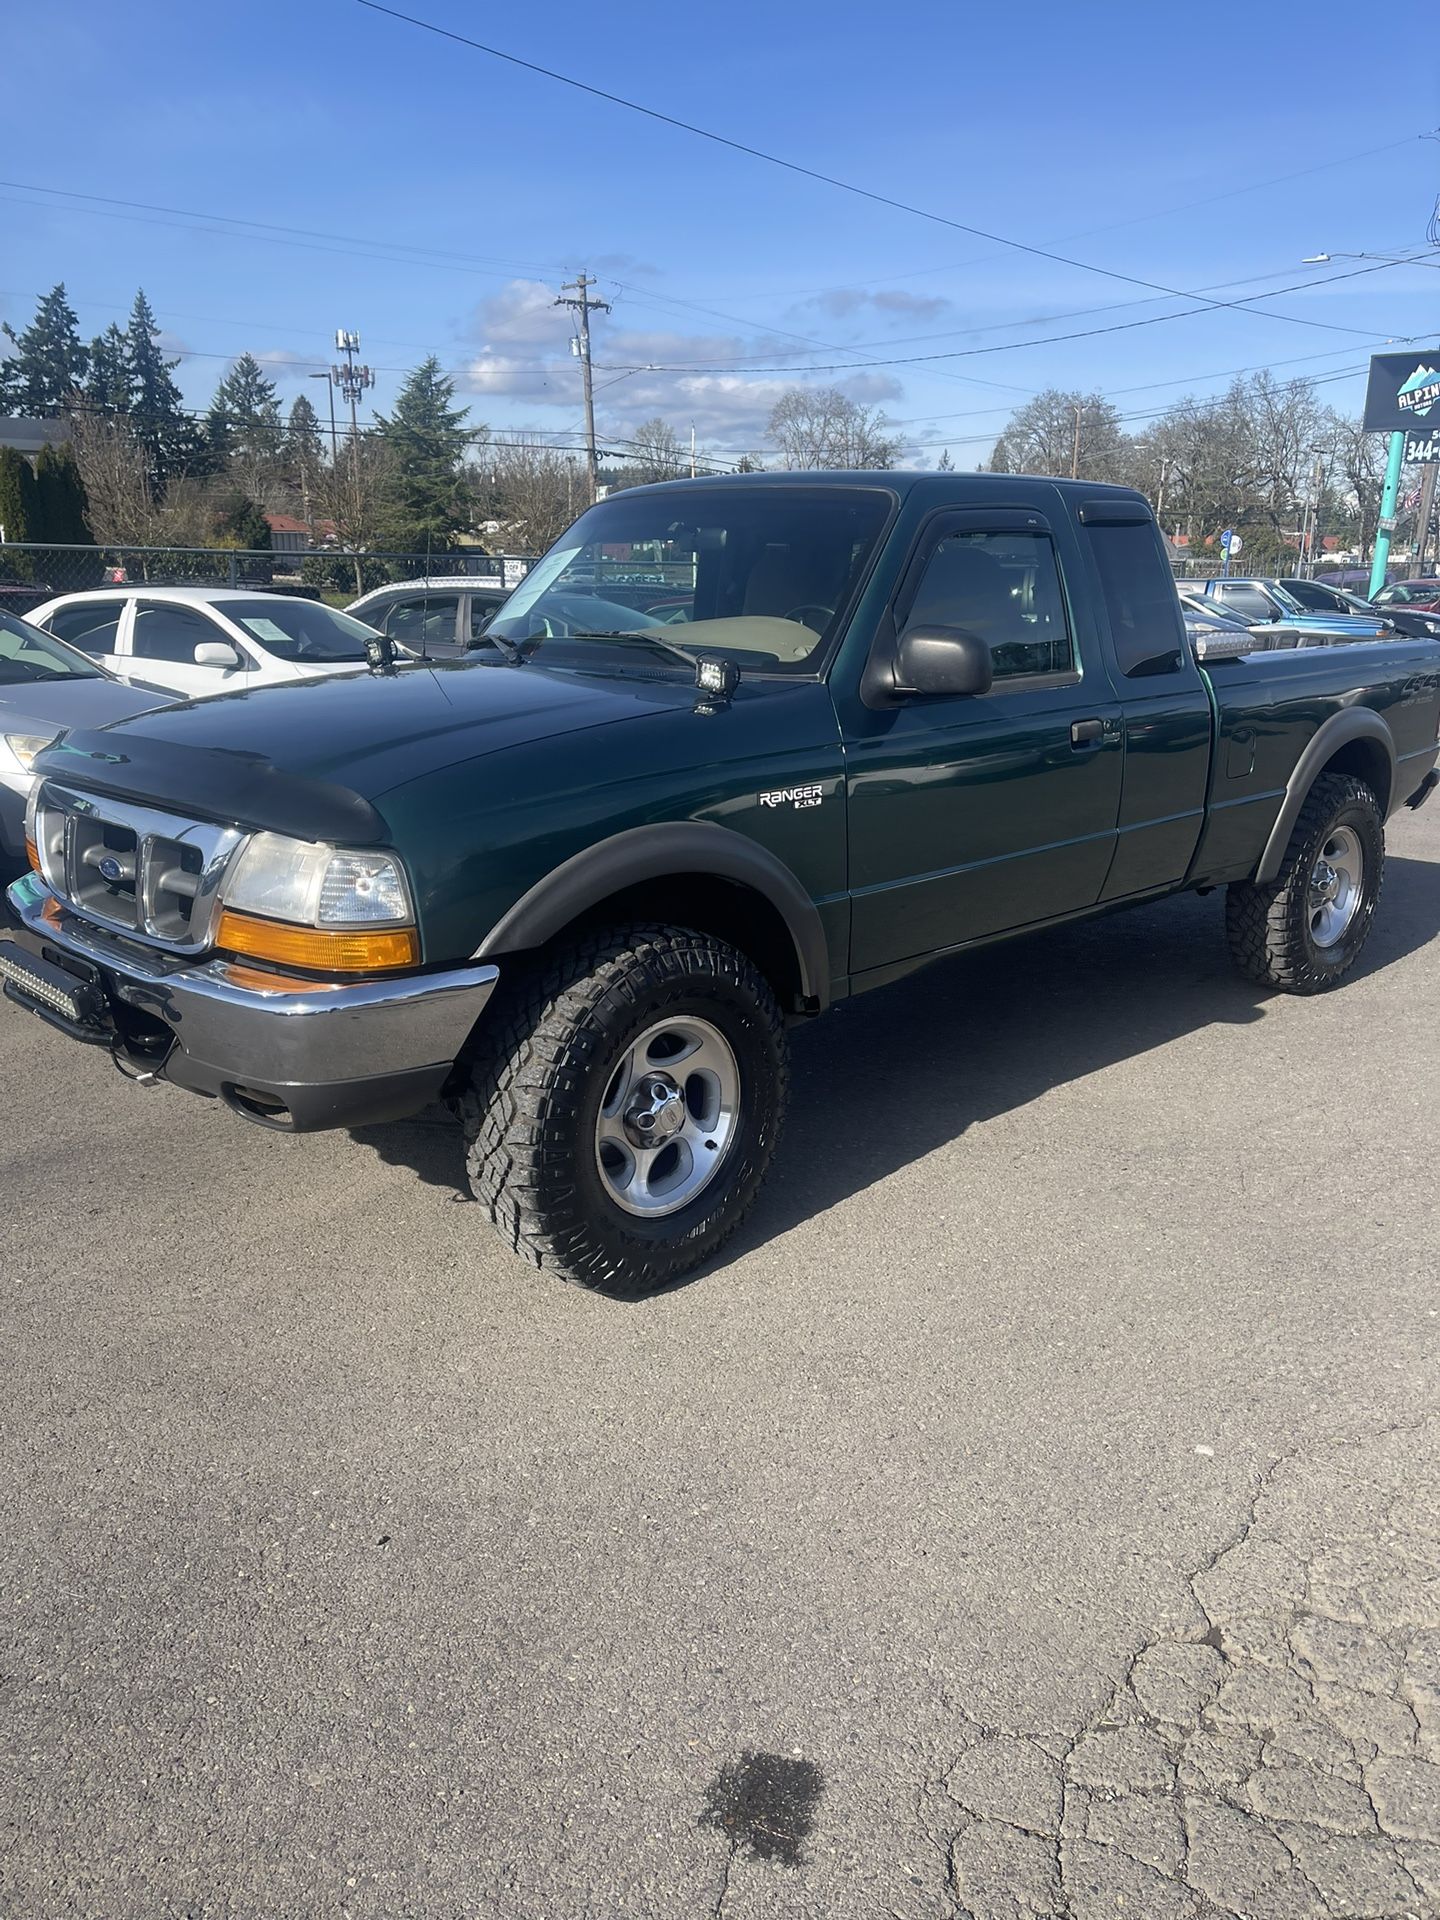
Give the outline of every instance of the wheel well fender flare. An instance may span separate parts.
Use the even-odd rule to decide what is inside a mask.
[[[698,874],[736,883],[762,896],[782,919],[793,943],[801,994],[822,1008],[828,1003],[830,971],[828,945],[818,908],[790,868],[768,849],[740,833],[712,822],[665,822],[628,829],[576,853],[538,881],[493,925],[473,954],[478,961],[539,947],[611,896],[641,883]]]
[[[1254,876],[1260,884],[1268,883],[1278,874],[1297,819],[1316,779],[1341,750],[1355,743],[1364,743],[1382,755],[1386,771],[1386,791],[1378,795],[1383,812],[1387,812],[1394,780],[1396,755],[1393,737],[1385,720],[1371,708],[1348,708],[1327,718],[1304,748],[1286,786],[1285,797]]]

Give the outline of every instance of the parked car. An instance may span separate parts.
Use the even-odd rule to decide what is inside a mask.
[[[375,630],[343,613],[308,599],[242,589],[129,586],[62,595],[46,602],[31,615],[35,623],[83,652],[113,674],[159,685],[190,697],[361,670],[366,662],[365,644]]]
[[[440,659],[455,658],[485,647],[484,628],[511,592],[501,582],[474,575],[456,575],[394,583],[373,590],[351,604],[347,611],[419,656]]]
[[[1375,596],[1375,604],[1388,610],[1392,607],[1428,611],[1440,610],[1440,580],[1431,576],[1395,582],[1382,588]]]
[[[1306,634],[1339,644],[1347,640],[1373,638],[1389,630],[1383,614],[1375,613],[1364,616],[1309,611],[1290,595],[1276,578],[1232,577],[1186,583],[1223,613],[1252,627],[1271,626],[1279,633]]]
[[[1398,632],[1414,637],[1440,636],[1440,609],[1430,613],[1394,600],[1384,602],[1367,600],[1356,594],[1313,579],[1283,578],[1277,584],[1294,600],[1310,612],[1332,612],[1373,617],[1378,614]]]
[[[34,781],[34,757],[66,728],[96,728],[168,703],[171,697],[159,689],[131,687],[119,681],[75,650],[10,612],[0,611],[0,862],[11,868],[25,863],[23,820]]]
[[[711,1256],[748,1210],[774,1150],[786,1099],[786,1025],[959,949],[1181,891],[1227,887],[1226,930],[1235,965],[1257,985],[1307,996],[1338,985],[1361,960],[1379,899],[1386,817],[1436,785],[1440,642],[1384,636],[1351,646],[1256,652],[1249,630],[1188,641],[1164,542],[1147,501],[1129,489],[1016,476],[884,473],[737,476],[626,490],[592,506],[531,573],[488,629],[497,649],[478,663],[386,664],[327,688],[322,711],[300,686],[272,686],[71,735],[42,755],[32,818],[37,870],[9,889],[20,932],[0,952],[8,993],[71,1037],[113,1044],[120,1060],[268,1126],[300,1131],[395,1118],[442,1096],[464,1117],[471,1188],[510,1248],[578,1284],[633,1293],[677,1277]],[[595,560],[616,543],[658,542],[694,568],[692,619],[682,630],[641,615],[622,627],[593,590]]]
[[[19,582],[12,577],[0,578],[0,610],[14,615],[28,617],[34,609],[53,596],[54,588],[44,583]]]

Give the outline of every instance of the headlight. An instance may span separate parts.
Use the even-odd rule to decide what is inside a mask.
[[[5,733],[3,737],[5,746],[9,754],[24,772],[31,771],[35,757],[59,735],[53,734]]]
[[[409,924],[413,918],[408,888],[399,860],[390,854],[341,851],[324,844],[302,843],[274,833],[259,833],[249,839],[224,887],[224,903],[231,908],[302,925],[354,927]]]
[[[261,832],[248,840],[222,890],[222,908],[215,936],[216,945],[226,952],[326,972],[370,972],[419,964],[420,950],[408,885],[400,861],[392,854],[354,852]]]

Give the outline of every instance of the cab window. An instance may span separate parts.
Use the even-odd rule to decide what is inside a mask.
[[[1009,681],[1074,672],[1075,659],[1055,552],[1047,534],[1024,531],[960,531],[945,533],[930,552],[902,630],[935,625],[961,628],[983,639],[989,647],[995,681]]]

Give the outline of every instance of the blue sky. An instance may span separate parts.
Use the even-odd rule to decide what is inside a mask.
[[[7,21],[7,96],[44,109],[13,115],[0,197],[0,316],[22,326],[39,294],[63,278],[87,335],[120,318],[143,284],[177,353],[186,400],[202,408],[232,356],[248,348],[267,362],[287,403],[329,359],[336,326],[359,329],[383,412],[408,368],[433,351],[464,388],[473,421],[572,443],[582,417],[567,316],[551,304],[562,279],[587,266],[615,308],[595,321],[599,430],[619,441],[656,412],[721,459],[764,444],[764,420],[778,391],[806,374],[886,408],[917,459],[977,463],[1014,405],[1045,385],[1097,387],[1137,418],[1258,365],[1324,378],[1327,400],[1358,410],[1366,355],[1391,339],[1440,334],[1440,270],[1418,264],[1336,279],[1367,262],[1301,265],[1309,253],[1424,251],[1440,166],[1440,69],[1404,49],[1433,47],[1433,10],[1402,0],[1373,17],[1332,0],[1166,9],[1146,0],[1003,6],[924,0],[891,10],[839,0],[590,6],[541,0],[522,8],[411,0],[407,11],[742,141],[965,223],[1139,278],[1230,300],[1297,284],[1258,312],[1213,311],[1050,345],[1030,340],[1170,314],[1194,304],[995,245],[776,169],[341,0],[217,7],[167,0],[78,0],[45,9],[23,0]]]

